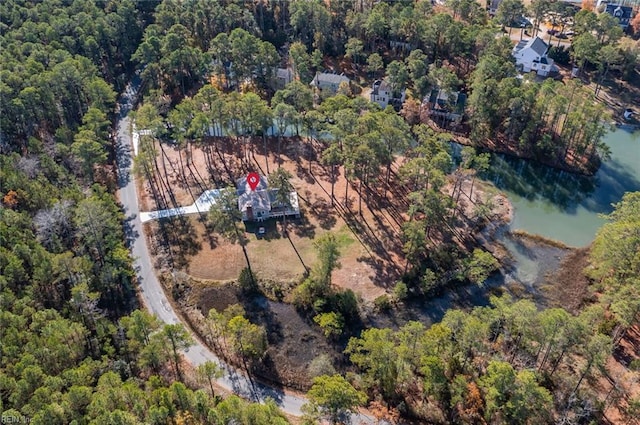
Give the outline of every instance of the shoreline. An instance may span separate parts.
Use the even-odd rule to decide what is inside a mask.
[[[493,140],[489,140],[489,143],[477,146],[472,143],[468,137],[462,136],[449,132],[453,137],[453,142],[461,145],[474,147],[483,153],[498,154],[506,155],[510,157],[527,161],[531,161],[554,169],[571,173],[587,177],[593,177],[601,167],[602,163],[602,159],[598,156],[596,158],[598,164],[587,167],[578,167],[572,166],[565,162],[561,163],[555,163],[551,161],[545,161],[538,159],[533,156],[524,155],[519,152],[512,149],[504,148],[499,147]],[[592,164],[589,160],[586,164]]]

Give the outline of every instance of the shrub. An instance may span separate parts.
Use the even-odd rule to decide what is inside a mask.
[[[333,302],[336,307],[331,309],[340,312],[346,320],[351,320],[355,319],[359,317],[358,302],[357,298],[354,292],[350,289],[346,289],[346,290],[336,293],[333,298]]]
[[[438,288],[438,280],[436,275],[432,269],[426,269],[420,281],[420,287],[423,293],[426,295],[434,293]]]
[[[323,353],[313,359],[310,364],[308,370],[309,377],[312,378],[323,375],[332,375],[336,373],[333,363],[330,357],[325,353]]]
[[[374,301],[374,305],[377,310],[382,312],[383,311],[388,311],[391,307],[391,303],[390,299],[388,295],[384,294],[385,295],[378,296]]]
[[[408,288],[407,286],[404,282],[400,281],[395,284],[395,285],[393,290],[394,296],[397,300],[402,301],[406,300],[408,297]]]
[[[341,314],[333,312],[323,313],[317,315],[313,318],[314,322],[320,326],[326,338],[338,337],[343,333],[344,327],[344,320]]]
[[[259,288],[256,281],[252,277],[251,273],[247,267],[244,267],[241,271],[238,278],[238,282],[240,287],[243,292],[247,294],[251,294],[259,292]]]

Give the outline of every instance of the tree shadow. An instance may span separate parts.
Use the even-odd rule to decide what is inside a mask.
[[[131,181],[132,157],[132,147],[129,145],[130,137],[122,136],[118,133],[116,137],[116,161],[118,178],[117,180],[118,188],[125,188]],[[120,123],[119,126],[123,126],[127,123]]]
[[[532,201],[542,199],[549,202],[566,213],[575,214],[579,205],[595,213],[607,213],[611,211],[611,203],[619,201],[625,192],[640,190],[640,181],[634,174],[634,170],[614,159],[604,162],[596,176],[585,176],[571,173],[539,164],[533,161],[520,159],[501,154],[492,154],[492,167],[483,176],[494,183],[499,189],[510,191],[525,199]],[[599,191],[598,188],[607,188]]]
[[[503,293],[506,284],[504,275],[499,273],[493,276],[482,285],[464,284],[454,283],[439,289],[437,293],[426,299],[422,297],[411,297],[405,301],[400,309],[392,309],[383,314],[370,315],[366,316],[366,324],[372,326],[386,326],[397,329],[410,321],[418,321],[428,326],[440,322],[449,309],[463,309],[467,310],[477,307],[489,306],[491,295],[499,295]]]
[[[291,221],[294,234],[299,237],[304,238],[308,238],[313,239],[316,234],[315,230],[316,226],[312,224],[307,216],[303,211],[299,218]]]
[[[302,265],[305,270],[305,274],[309,272],[309,268],[308,268],[300,254],[295,245],[289,236],[288,231],[286,234],[289,241],[293,249],[296,254]]]
[[[402,270],[399,264],[389,261],[383,261],[378,258],[374,258],[370,256],[362,256],[356,259],[358,262],[362,262],[369,265],[374,270],[374,274],[372,277],[372,283],[377,286],[388,289],[392,287],[401,276]]]
[[[212,250],[219,246],[220,242],[220,239],[213,229],[213,227],[211,223],[207,221],[204,221],[205,233],[203,237],[209,245],[209,248]]]
[[[296,177],[304,181],[308,184],[312,184],[316,181],[315,180],[311,172],[310,172],[308,167],[300,161],[296,161],[296,167],[295,174],[296,172]]]
[[[159,220],[160,230],[165,237],[166,242],[170,248],[171,261],[173,264],[173,268],[180,269],[187,269],[189,264],[189,257],[196,255],[202,248],[196,228],[186,216],[179,216],[173,218],[163,219]]]
[[[272,218],[261,222],[250,222],[248,221],[244,223],[246,233],[255,235],[256,239],[268,241],[281,239],[282,237],[277,227],[277,220]],[[260,237],[259,232],[262,227],[264,229],[264,233]]]
[[[140,235],[136,228],[135,221],[137,217],[137,214],[131,214],[124,218],[123,225],[123,230],[125,238],[125,244],[129,249],[135,241]]]
[[[311,201],[312,194],[308,191],[304,192],[306,197],[305,201],[308,205],[310,209],[310,213],[317,219],[321,228],[327,230],[332,229],[336,225],[337,221],[335,211],[333,206],[331,206],[330,202],[322,198],[315,196],[315,200]]]
[[[640,358],[640,328],[636,325],[628,329],[624,336],[614,350],[613,355],[614,359],[627,367],[635,359]]]

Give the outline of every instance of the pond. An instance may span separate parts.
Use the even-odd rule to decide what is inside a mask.
[[[514,205],[515,211],[514,219],[511,225],[512,230],[522,230],[532,234],[536,234],[562,242],[569,246],[580,247],[589,245],[601,225],[605,222],[599,215],[612,212],[612,203],[619,202],[625,192],[640,191],[640,131],[632,132],[622,128],[618,128],[606,135],[605,140],[611,151],[611,157],[603,163],[596,175],[592,177],[579,176],[528,161],[499,155],[493,155],[491,167],[487,174],[487,178],[506,194]]]

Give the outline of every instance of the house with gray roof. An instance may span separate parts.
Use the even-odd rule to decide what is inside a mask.
[[[255,189],[251,189],[245,177],[236,180],[236,184],[238,199],[238,207],[242,215],[242,220],[250,222],[262,222],[271,218],[277,218],[285,216],[293,216],[296,218],[300,218],[300,210],[297,192],[293,191],[289,193],[289,201],[288,205],[284,205],[277,200],[278,189],[268,188],[268,181],[265,176],[260,176],[260,182],[256,185]]]
[[[323,73],[317,72],[314,78],[310,84],[313,87],[317,88],[322,91],[327,91],[331,93],[336,93],[339,87],[342,82],[346,82],[347,84],[351,81],[343,74],[337,75],[339,74]]]
[[[620,4],[625,2],[619,2],[621,1],[614,2],[610,2],[607,0],[598,0],[596,7],[596,10],[603,11],[600,13],[607,13],[617,19],[620,26],[625,31],[629,26],[632,19],[633,11],[633,7],[629,5]]]
[[[433,120],[442,126],[448,125],[450,123],[455,124],[459,124],[463,118],[465,105],[467,98],[466,94],[457,91],[446,90],[436,86],[423,100],[422,106]]]
[[[384,110],[388,105],[392,105],[395,110],[399,111],[405,100],[406,94],[406,90],[402,89],[399,93],[394,93],[389,83],[385,80],[377,80],[373,83],[370,95],[370,101],[377,103]]]
[[[541,38],[536,37],[529,40],[521,40],[514,48],[512,54],[516,61],[516,67],[523,72],[529,72],[534,71],[540,76],[546,77],[559,71],[553,60],[546,55],[549,47]]]
[[[283,89],[287,84],[291,83],[294,79],[294,74],[292,68],[277,68],[276,72],[274,85],[274,89],[277,90]]]

